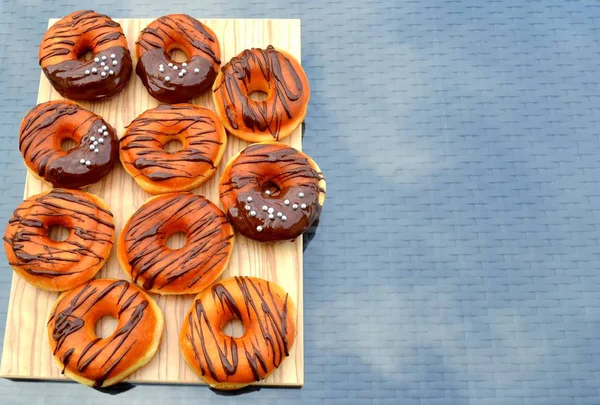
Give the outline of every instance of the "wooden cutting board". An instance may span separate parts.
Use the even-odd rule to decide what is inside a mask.
[[[0,375],[7,378],[57,380],[64,379],[52,358],[45,327],[50,310],[59,293],[38,290],[13,273],[5,337],[0,368]],[[263,245],[236,234],[236,243],[228,268],[222,277],[241,275],[261,277],[281,285],[295,301],[298,310],[297,337],[289,358],[261,385],[278,386],[301,386],[304,380],[303,359],[303,276],[302,239],[271,245]],[[288,52],[299,60],[301,56],[301,33],[299,20],[245,20],[222,19],[218,20],[200,20],[214,31],[220,40],[223,62],[227,61],[245,49],[253,47],[265,47],[270,44]],[[141,383],[202,384],[201,380],[187,367],[179,350],[178,335],[186,312],[191,305],[194,296],[161,296],[153,295],[165,314],[165,330],[159,351],[152,361],[132,375],[127,381]],[[109,205],[114,215],[117,235],[126,221],[150,196],[140,188],[118,163],[109,175],[85,190],[102,197]],[[121,137],[127,124],[143,112],[158,105],[158,101],[150,97],[139,79],[134,73],[125,89],[115,97],[105,102],[93,103],[81,103],[84,107],[100,115],[114,127]],[[211,180],[193,191],[218,204],[218,181],[226,161],[249,144],[229,135],[227,149],[218,171]],[[153,19],[116,19],[122,26],[127,37],[131,52],[135,59],[134,47],[138,34]],[[107,264],[100,272],[98,277],[126,278],[117,261],[115,247]],[[63,99],[51,86],[45,76],[41,74],[38,102]],[[28,171],[24,197],[35,195],[49,188]],[[192,102],[214,110],[211,94],[207,92]],[[283,142],[301,150],[301,128]],[[101,320],[97,328],[106,336],[112,330],[114,323]],[[49,26],[58,20],[50,19]]]

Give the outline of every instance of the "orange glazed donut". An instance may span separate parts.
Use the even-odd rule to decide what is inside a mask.
[[[99,116],[71,101],[51,101],[39,104],[28,112],[20,124],[19,147],[26,165],[35,176],[50,183],[55,187],[80,188],[97,182],[110,172],[118,158],[118,142],[115,130]],[[68,138],[78,145],[74,148],[65,152],[61,147],[61,143]]]
[[[39,49],[39,62],[45,74],[55,89],[64,97],[76,100],[95,101],[105,100],[113,96],[123,89],[132,73],[132,61],[126,39],[120,25],[107,16],[90,10],[75,12],[61,19],[50,28],[44,36]],[[90,60],[81,59],[89,50],[93,54]]]
[[[294,343],[296,332],[296,310],[293,301],[281,287],[262,279],[249,277],[236,277],[223,280],[202,291],[196,298],[184,320],[179,339],[183,357],[192,370],[208,384],[217,389],[226,390],[238,389],[269,376],[289,354]],[[225,335],[221,329],[234,318],[241,321],[245,328],[244,334],[238,338]]]
[[[245,236],[261,242],[271,242],[294,239],[309,229],[319,216],[325,199],[326,184],[320,169],[312,159],[303,153],[289,146],[276,142],[265,142],[251,145],[229,161],[221,177],[219,187],[221,205],[235,229]]]
[[[171,104],[185,102],[201,94],[209,88],[215,80],[220,63],[220,45],[214,32],[208,27],[189,15],[181,14],[171,14],[159,18],[143,29],[136,43],[136,52],[138,60],[136,67],[136,72],[151,95],[160,101]],[[177,48],[186,54],[187,60],[181,63],[174,61],[169,53]]]
[[[21,277],[38,288],[54,291],[60,291],[76,287],[93,278],[109,257],[113,245],[114,233],[113,216],[105,202],[98,197],[81,191],[61,189],[53,189],[31,197],[21,203],[10,218],[4,237],[4,246],[9,264]],[[65,241],[55,241],[49,238],[49,229],[53,226],[62,226],[70,231]]]
[[[310,96],[310,90],[308,80],[302,67],[291,55],[268,46],[266,50],[255,48],[244,51],[222,67],[213,85],[213,97],[216,110],[225,128],[234,135],[249,142],[257,142],[282,139],[288,136],[301,124],[305,117]],[[254,101],[248,96],[256,90],[268,94],[264,101]]]
[[[97,279],[89,282],[73,290],[63,293],[54,304],[47,326],[50,347],[55,361],[65,375],[82,384],[99,388],[116,384],[150,361],[158,349],[164,326],[163,314],[157,304],[142,290],[125,280]],[[115,330],[108,338],[101,338],[95,335],[95,323],[106,314],[114,317],[119,321]]]
[[[234,239],[233,229],[220,209],[204,197],[188,193],[172,193],[152,197],[134,213],[121,232],[118,245],[118,257],[120,265],[133,281],[147,290],[159,294],[190,294],[199,292],[218,278],[226,267],[233,249]],[[186,235],[186,243],[181,249],[171,250],[165,245],[166,241],[171,235],[183,231]]]
[[[189,104],[163,105],[164,104],[143,113],[131,122],[120,141],[120,157],[125,169],[145,191],[154,194],[181,191],[188,191],[206,182],[213,176],[225,150],[226,144],[226,134],[215,113],[205,108]],[[172,154],[163,150],[164,145],[174,140],[181,141],[182,149]]]

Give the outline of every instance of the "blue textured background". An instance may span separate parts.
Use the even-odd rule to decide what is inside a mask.
[[[118,395],[108,395],[71,383],[0,382],[0,404],[157,404],[244,403],[267,404],[505,404],[600,404],[600,248],[599,244],[600,200],[600,125],[600,3],[594,0],[474,0],[300,1],[290,2],[230,0],[176,1],[166,9],[163,1],[95,1],[92,8],[116,17],[153,17],[180,10],[199,17],[293,17],[302,19],[302,60],[311,82],[312,98],[306,123],[305,150],[315,158],[328,178],[328,198],[318,232],[305,253],[306,381],[304,389],[266,389],[237,396],[220,396],[205,387],[138,386]],[[25,112],[35,104],[39,73],[36,51],[48,19],[89,6],[91,2],[1,0],[0,5],[0,219],[3,224],[21,199],[25,174],[17,146],[18,124]],[[11,272],[3,256],[0,265],[0,327],[4,327]]]

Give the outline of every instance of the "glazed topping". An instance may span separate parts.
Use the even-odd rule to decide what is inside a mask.
[[[147,296],[125,280],[100,280],[91,281],[63,296],[55,307],[48,322],[53,353],[58,356],[63,366],[63,373],[67,369],[94,381],[94,387],[101,387],[106,380],[121,373],[130,367],[137,361],[138,354],[146,349],[146,343],[140,337],[155,336],[152,330],[156,324],[156,317],[147,308],[149,304]],[[103,339],[98,337],[90,341],[86,330],[93,329],[97,319],[107,314],[104,308],[109,308],[109,314],[117,317],[119,322],[117,328],[110,337]]]
[[[20,266],[29,274],[48,278],[63,277],[83,272],[107,259],[101,253],[107,246],[112,246],[114,233],[113,217],[111,212],[101,207],[86,193],[74,190],[52,189],[49,193],[33,197],[24,201],[14,212],[9,222],[4,241],[8,243],[15,258],[10,264],[14,266]],[[49,239],[49,228],[54,225],[62,225],[70,231],[69,237],[64,242],[56,242]],[[73,269],[77,263],[79,270]]]
[[[131,269],[130,273],[133,280],[148,290],[180,293],[188,289],[198,291],[215,280],[224,269],[232,249],[233,231],[224,214],[213,204],[204,197],[187,193],[172,193],[156,197],[145,204],[133,215],[123,232],[124,251]],[[173,251],[166,247],[166,238],[178,232],[186,232],[186,245],[179,249]]]
[[[295,238],[307,230],[318,217],[321,210],[321,195],[324,191],[320,184],[324,177],[310,165],[307,157],[293,148],[280,144],[254,144],[244,150],[224,173],[220,183],[220,192],[222,204],[229,218],[236,229],[245,236],[264,242],[291,239]]]
[[[215,284],[195,301],[187,318],[188,326],[185,338],[191,343],[196,364],[203,375],[208,375],[216,382],[245,382],[242,375],[236,375],[239,369],[251,369],[253,381],[259,381],[280,364],[288,355],[295,338],[295,319],[291,319],[289,311],[292,304],[287,294],[283,295],[281,289],[264,280],[246,277],[236,277]],[[224,335],[220,329],[230,319],[239,319],[246,327],[246,333],[240,338],[235,338]]]
[[[270,134],[275,139],[279,139],[282,124],[294,119],[304,109],[309,97],[309,91],[306,77],[299,63],[269,45],[265,50],[255,48],[244,51],[222,67],[223,76],[221,82],[215,83],[214,92],[218,94],[217,102],[221,102],[230,126],[235,130],[245,128],[259,134]],[[248,95],[254,91],[262,91],[268,94],[268,99],[259,102],[251,100]]]
[[[154,182],[163,182],[176,179],[194,179],[207,171],[216,169],[215,160],[219,159],[222,145],[225,140],[224,131],[218,131],[216,126],[221,124],[215,121],[213,112],[190,104],[168,105],[163,104],[154,109],[145,112],[134,120],[128,128],[126,133],[121,139],[121,149],[122,161],[143,176]],[[182,149],[174,153],[165,152],[162,147],[172,140],[179,140],[183,145]]]
[[[118,143],[115,130],[100,117],[72,102],[52,101],[40,104],[29,111],[22,122],[19,143],[19,147],[29,168],[56,187],[79,188],[94,183],[106,175],[111,169],[118,157]],[[66,139],[72,140],[79,145],[67,152],[62,150],[61,143]]]

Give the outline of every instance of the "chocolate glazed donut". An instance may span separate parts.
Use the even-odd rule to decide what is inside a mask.
[[[231,223],[242,235],[261,242],[271,242],[294,239],[309,229],[319,216],[325,199],[325,180],[316,163],[305,154],[289,146],[275,142],[265,142],[248,146],[237,156],[230,160],[221,177],[219,187],[221,204]]]
[[[38,105],[28,112],[21,123],[19,141],[19,147],[26,165],[36,176],[50,183],[55,187],[80,188],[95,183],[109,173],[118,158],[119,148],[115,130],[99,116],[70,101],[51,101]],[[61,143],[66,139],[70,139],[79,145],[66,152],[61,147]]]
[[[44,36],[39,49],[39,62],[45,74],[55,89],[64,97],[76,100],[95,101],[105,100],[113,96],[123,89],[132,74],[132,61],[125,37],[120,25],[107,16],[90,10],[75,12],[61,19],[50,28]],[[80,59],[88,50],[93,53],[91,60]]]
[[[136,72],[151,95],[160,101],[171,104],[185,102],[201,94],[212,85],[217,75],[217,71],[220,64],[220,45],[214,32],[208,27],[189,15],[181,14],[172,14],[159,18],[143,29],[136,43],[136,49],[137,59]],[[188,59],[181,63],[172,60],[168,52],[178,49],[185,53]]]

